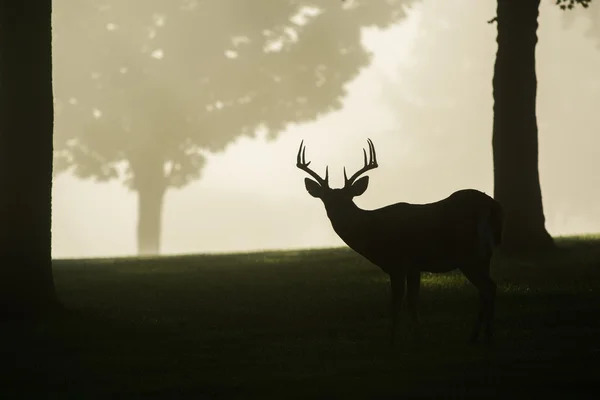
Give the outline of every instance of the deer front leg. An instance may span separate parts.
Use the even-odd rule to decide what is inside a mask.
[[[421,272],[416,268],[409,268],[406,276],[407,290],[407,304],[412,326],[411,325],[413,335],[417,342],[420,342],[421,338],[421,334],[418,307],[418,303],[420,287]]]
[[[390,345],[393,347],[395,343],[395,339],[398,321],[401,305],[402,300],[404,296],[405,284],[405,274],[402,270],[402,272],[397,272],[390,274],[391,294],[391,336]]]

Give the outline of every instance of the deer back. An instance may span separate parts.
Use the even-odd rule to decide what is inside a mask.
[[[442,263],[453,266],[470,258],[496,244],[493,223],[491,219],[492,211],[498,204],[493,199],[479,191],[469,189],[456,192],[444,199],[433,203],[423,204],[398,203],[374,210],[362,210],[357,207],[353,218],[330,218],[334,230],[347,245],[371,261],[385,269],[382,265],[395,264],[405,262],[436,265]]]

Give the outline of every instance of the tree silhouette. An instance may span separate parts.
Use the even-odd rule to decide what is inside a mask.
[[[204,162],[202,151],[219,151],[240,135],[252,135],[262,127],[272,138],[289,124],[308,121],[340,108],[346,84],[370,63],[370,56],[361,43],[361,26],[385,27],[404,17],[407,0],[374,2],[365,0],[342,4],[338,1],[274,0],[255,2],[232,0],[191,1],[187,0],[131,0],[127,2],[92,0],[76,2],[57,0],[55,33],[57,133],[55,140],[55,173],[73,170],[77,177],[101,180],[120,179],[138,195],[138,253],[144,254],[158,253],[163,198],[168,188],[180,188],[199,178]]]
[[[498,47],[494,69],[493,85],[494,107],[493,138],[492,137],[494,169],[494,196],[504,207],[506,214],[503,248],[512,253],[546,249],[554,246],[552,238],[546,231],[538,169],[538,132],[536,110],[537,80],[536,76],[535,55],[540,0],[532,0],[517,2],[509,0],[498,0],[496,21],[498,30],[497,39]],[[590,0],[558,0],[557,4],[567,9],[579,3],[586,7]]]
[[[51,204],[53,111],[51,29],[51,0],[44,0],[34,3],[1,1],[0,6],[0,183],[2,190],[0,197],[0,313],[36,314],[59,306],[54,287],[51,264]]]
[[[435,163],[453,167],[432,172],[442,182],[436,188],[447,186],[444,190],[452,190],[450,186],[462,181],[467,186],[474,180],[484,181],[488,169],[475,167],[486,162],[481,133],[486,128],[481,126],[482,116],[473,117],[474,110],[489,94],[489,89],[482,85],[472,84],[465,87],[467,76],[485,76],[488,72],[484,55],[489,47],[485,43],[489,38],[477,33],[477,38],[473,36],[474,14],[479,14],[486,5],[482,2],[472,5],[467,2],[428,3],[421,6],[428,16],[421,19],[414,50],[418,65],[407,65],[400,71],[403,93],[384,88],[383,93],[396,108],[402,110],[399,118],[407,131],[418,131],[418,140],[423,146],[430,142],[435,154]],[[552,245],[552,240],[546,231],[538,173],[537,144],[535,60],[533,56],[536,42],[531,38],[532,32],[522,25],[537,21],[537,15],[527,14],[527,2],[510,2],[512,18],[505,18],[498,28],[503,36],[499,37],[494,84],[501,89],[495,91],[495,145],[493,149],[496,193],[507,206],[507,217],[510,221],[506,231],[506,249],[519,251]],[[469,6],[469,18],[464,15],[465,6]],[[468,129],[464,128],[464,119],[469,120]],[[506,29],[514,35],[506,38]],[[569,2],[563,2],[564,7],[568,9]],[[444,38],[453,44],[443,43]],[[440,74],[440,62],[444,63]]]
[[[429,156],[412,164],[401,177],[403,186],[411,187],[411,194],[424,195],[424,200],[433,199],[461,187],[474,187],[487,191],[493,181],[489,130],[492,108],[488,79],[492,79],[491,64],[495,56],[496,26],[486,24],[494,4],[464,0],[456,0],[440,3],[425,2],[419,8],[419,26],[407,61],[399,68],[396,79],[382,84],[382,92],[401,125],[401,131],[408,134],[418,153]],[[560,29],[560,19],[577,14],[592,17],[594,8],[600,9],[600,2],[593,2],[587,9],[579,8],[563,13],[553,2],[539,8],[544,22],[536,57],[536,69],[543,94],[537,98],[537,112],[540,119],[540,138],[544,147],[539,173],[547,178],[543,180],[544,210],[547,220],[554,219],[555,224],[565,226],[576,219],[587,218],[589,227],[598,221],[597,191],[591,188],[600,187],[600,177],[587,174],[585,180],[572,178],[585,173],[597,158],[593,129],[598,119],[593,110],[597,101],[597,73],[600,57],[587,40],[581,40],[579,28],[570,32]],[[424,185],[417,180],[426,174],[435,185]],[[561,214],[568,214],[568,219],[559,220]]]

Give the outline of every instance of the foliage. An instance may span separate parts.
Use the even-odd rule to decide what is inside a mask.
[[[232,0],[195,1],[191,0],[89,0],[83,1],[55,0],[55,71],[56,109],[55,172],[60,173],[73,168],[78,177],[105,180],[120,178],[119,166],[126,166],[125,183],[136,190],[135,176],[153,170],[164,171],[167,186],[181,187],[198,177],[204,163],[203,151],[219,151],[240,135],[252,135],[262,127],[272,138],[289,124],[313,120],[324,114],[340,108],[346,84],[370,63],[370,55],[361,44],[361,28],[368,26],[385,27],[401,19],[410,0],[356,1],[341,5],[338,1],[284,0],[266,0],[257,5],[248,1]]]
[[[595,43],[596,47],[600,48],[600,1],[590,2],[585,6],[586,10],[578,9],[574,9],[570,12],[564,13],[562,17],[566,28],[571,28],[575,20],[578,16],[588,20],[588,25],[586,28],[586,37],[591,38]]]
[[[573,9],[576,5],[580,5],[585,8],[587,8],[591,2],[591,0],[556,0],[556,4],[563,10],[569,10]]]

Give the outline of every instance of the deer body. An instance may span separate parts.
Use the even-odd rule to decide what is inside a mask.
[[[353,203],[342,211],[330,205],[331,211],[326,206],[327,214],[336,233],[348,246],[388,273],[404,268],[406,264],[414,264],[420,271],[437,273],[453,271],[470,258],[492,252],[497,235],[494,231],[494,221],[491,214],[495,209],[495,201],[483,193],[469,189],[459,191],[440,201],[427,204],[418,204],[398,203],[374,210],[363,210]]]
[[[489,266],[494,248],[500,244],[503,218],[501,205],[484,193],[471,189],[459,190],[441,201],[425,204],[398,203],[374,210],[363,210],[353,202],[353,198],[364,193],[368,185],[368,177],[355,180],[359,175],[377,166],[374,147],[369,139],[370,161],[365,157],[365,166],[348,180],[344,171],[346,185],[340,189],[331,189],[328,185],[328,173],[324,180],[307,167],[302,143],[298,155],[297,166],[312,175],[318,182],[305,178],[305,185],[309,194],[322,200],[334,230],[349,247],[380,268],[390,276],[392,299],[392,331],[391,340],[393,345],[397,322],[397,316],[406,287],[409,312],[414,326],[418,327],[418,317],[417,304],[421,272],[445,273],[459,268],[480,293],[480,310],[471,337],[472,342],[476,341],[483,322],[488,344],[492,341],[492,325],[496,287],[489,275]]]

